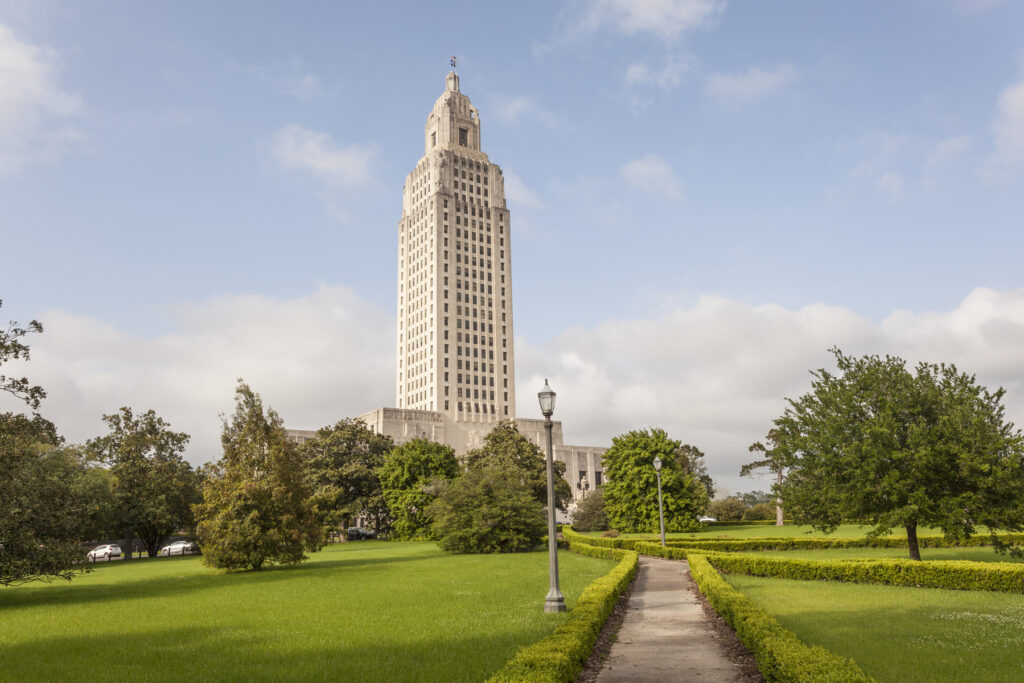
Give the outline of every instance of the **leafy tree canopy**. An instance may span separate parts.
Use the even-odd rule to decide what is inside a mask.
[[[652,463],[657,456],[662,460],[661,478],[666,532],[691,531],[699,529],[697,518],[708,506],[708,490],[692,467],[691,453],[696,449],[669,438],[665,430],[653,428],[646,430],[635,430],[613,438],[611,447],[603,456],[604,471],[608,482],[604,485],[605,507],[611,526],[619,531],[634,532],[653,532],[659,529],[657,477]]]
[[[303,463],[295,445],[288,441],[281,419],[271,408],[264,411],[262,399],[240,379],[236,391],[236,410],[230,420],[225,420],[222,431],[223,457],[209,472],[203,491],[203,502],[195,506],[197,533],[204,552],[204,562],[210,566],[231,569],[257,569],[274,564],[295,564],[307,558],[303,552],[317,550],[322,546],[323,532],[309,502],[309,491],[304,481]]]
[[[448,552],[461,553],[490,553],[523,552],[535,548],[546,534],[546,516],[531,487],[497,468],[480,468],[469,470],[454,480],[430,506],[428,512],[434,519],[434,533],[440,548]]]
[[[875,536],[899,527],[906,529],[911,559],[920,559],[916,533],[919,525],[939,526],[949,538],[965,538],[981,524],[992,529],[1020,530],[1024,524],[1024,510],[1020,493],[1024,488],[1024,437],[1004,418],[1003,389],[991,392],[952,365],[920,363],[912,373],[900,357],[870,355],[852,358],[833,348],[839,373],[822,369],[813,373],[812,391],[793,401],[776,423],[778,450],[786,454],[787,480],[776,488],[796,521],[810,523],[820,530],[832,531],[845,519],[873,525]]]
[[[390,513],[384,497],[378,472],[388,454],[395,447],[391,437],[373,432],[363,421],[356,419],[343,419],[334,425],[319,429],[314,437],[301,444],[300,451],[305,461],[307,483],[314,492],[313,501],[323,524],[336,527],[363,513],[367,516],[370,525],[382,536],[390,529]]]
[[[509,478],[524,483],[541,506],[547,507],[547,490],[546,455],[539,448],[520,433],[513,420],[502,420],[488,433],[481,448],[469,451],[465,457],[466,467],[471,470],[492,469],[502,472]],[[555,508],[565,511],[572,500],[572,489],[564,477],[566,469],[565,463],[553,461]]]
[[[728,497],[724,499],[711,501],[708,505],[707,510],[708,515],[714,517],[719,521],[737,521],[742,520],[747,507],[740,498],[734,497]]]
[[[30,333],[43,333],[43,327],[38,321],[33,320],[24,328],[18,322],[10,321],[6,329],[0,328],[0,367],[12,360],[19,360],[28,361],[30,357],[30,347],[20,340]],[[38,409],[46,394],[42,387],[31,384],[27,377],[17,377],[9,376],[0,370],[0,391],[4,391],[23,401],[34,410]],[[4,303],[0,299],[0,307]]]
[[[437,496],[442,482],[449,481],[459,475],[459,464],[453,449],[445,445],[420,438],[416,438],[392,450],[384,459],[384,463],[378,471],[384,498],[388,505],[393,523],[393,537],[399,539],[430,539],[432,535],[432,520],[426,510]]]
[[[576,509],[572,516],[572,527],[578,531],[603,531],[609,528],[608,518],[605,510],[604,489],[602,485],[585,494],[578,502]]]
[[[750,463],[743,465],[740,471],[740,476],[749,476],[759,469],[768,469],[775,477],[775,486],[781,486],[785,479],[787,455],[779,446],[777,442],[778,436],[778,431],[774,429],[769,431],[766,439],[768,446],[759,441],[750,445],[748,449],[750,453],[760,453],[763,457]],[[775,505],[776,526],[782,526],[784,522],[783,510],[780,499],[776,498]],[[748,505],[752,505],[756,502],[744,500]]]

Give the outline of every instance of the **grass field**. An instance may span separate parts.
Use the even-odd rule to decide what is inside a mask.
[[[727,581],[765,609],[806,643],[820,645],[836,653],[853,658],[864,671],[882,681],[970,681],[1024,681],[1024,596],[981,591],[959,591],[760,578],[741,575],[726,575]]]
[[[789,558],[814,559],[845,559],[880,558],[909,559],[908,549],[904,548],[850,548],[839,549],[764,551],[749,551],[758,554]],[[963,547],[961,548],[920,548],[922,560],[967,560],[981,562],[995,562],[1024,563],[1024,558],[1017,558],[1007,554],[1003,555],[997,554],[992,547]]]
[[[97,565],[96,570],[69,583],[33,584],[0,590],[0,680],[64,681],[105,679],[148,680],[306,680],[479,681],[503,665],[519,648],[550,633],[566,615],[544,615],[542,608],[548,585],[546,552],[504,555],[446,555],[430,543],[368,542],[332,545],[298,567],[230,574],[207,570],[196,556]],[[585,585],[610,570],[615,563],[564,552],[559,554],[562,591],[571,610]]]

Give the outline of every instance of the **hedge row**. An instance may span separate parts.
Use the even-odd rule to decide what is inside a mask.
[[[812,560],[779,558],[748,554],[724,553],[708,553],[707,558],[715,568],[726,573],[739,573],[765,577],[807,580],[819,580],[964,590],[980,590],[1017,593],[1024,593],[1024,565],[1009,563],[984,563],[965,561],[931,561],[925,562],[897,559],[847,560]]]
[[[909,546],[906,536],[887,536],[876,538],[793,538],[712,539],[675,539],[668,541],[668,546],[717,551],[744,551],[845,548],[905,548]],[[987,535],[977,535],[966,539],[952,540],[942,536],[919,536],[919,546],[925,548],[976,547],[991,545],[991,537]],[[1001,534],[997,536],[1003,542],[1015,544],[1024,543],[1024,534]]]
[[[714,609],[733,628],[741,642],[754,654],[760,670],[768,682],[781,681],[797,683],[872,681],[852,660],[835,654],[819,646],[807,646],[771,616],[759,608],[744,595],[725,582],[716,570],[702,554],[692,554],[689,559],[690,573]]]
[[[619,597],[628,586],[638,569],[638,554],[631,551],[598,547],[570,541],[571,551],[595,557],[620,559],[619,563],[606,575],[589,584],[569,614],[568,619],[549,636],[520,650],[515,657],[489,679],[490,683],[517,681],[551,681],[568,682],[574,679],[592,652],[601,628],[612,611]]]

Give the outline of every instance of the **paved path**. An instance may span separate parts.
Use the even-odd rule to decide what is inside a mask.
[[[629,600],[626,614],[617,638],[597,679],[598,683],[608,683],[624,681],[692,681],[729,682],[741,680],[736,667],[720,649],[714,629],[707,621],[700,602],[688,589],[684,574],[689,569],[686,562],[641,556],[638,577]]]

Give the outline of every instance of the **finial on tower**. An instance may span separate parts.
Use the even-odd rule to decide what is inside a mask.
[[[450,66],[454,71],[457,67],[457,57],[453,55],[451,56],[450,57]]]
[[[450,58],[450,65],[452,70],[446,75],[446,86],[447,90],[459,91],[459,82],[457,70],[457,57],[453,55]]]

